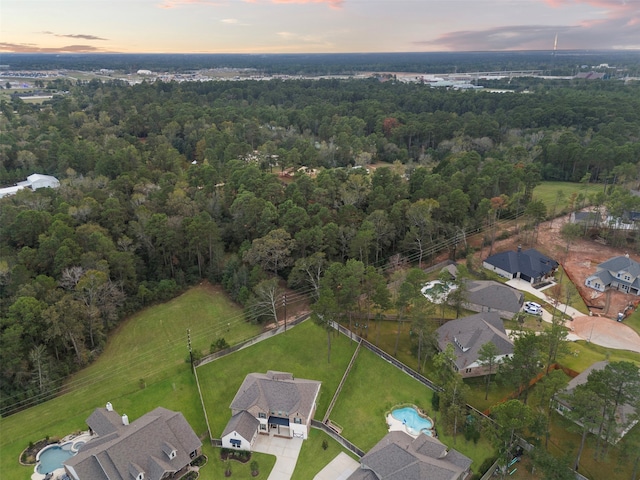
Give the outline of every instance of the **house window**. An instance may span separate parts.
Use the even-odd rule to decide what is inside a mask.
[[[260,412],[259,411],[258,418],[262,419],[266,419],[266,413]]]
[[[467,368],[465,371],[465,373],[470,373],[472,369],[471,368]]]
[[[302,424],[302,419],[300,418],[296,418],[298,417],[294,418],[294,423],[297,424]]]
[[[267,428],[266,424],[260,424],[260,430],[266,430]]]
[[[623,278],[627,281],[630,281],[631,277],[630,279],[630,276],[626,276]]]
[[[230,442],[231,446],[235,448],[240,448],[241,446],[241,440],[233,439],[231,439]]]

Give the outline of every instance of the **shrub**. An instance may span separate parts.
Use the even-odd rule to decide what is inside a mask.
[[[325,438],[322,442],[322,448],[323,450],[327,450],[328,446],[328,443],[326,439]]]

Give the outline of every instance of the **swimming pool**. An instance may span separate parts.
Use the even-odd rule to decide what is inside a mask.
[[[411,407],[404,407],[402,408],[393,410],[391,413],[392,417],[397,420],[402,422],[409,434],[416,435],[422,432],[432,437],[433,424],[430,419],[421,416],[415,408]]]
[[[455,290],[457,287],[454,285],[447,283],[445,283],[439,280],[435,280],[427,283],[421,288],[421,292],[427,299],[433,303],[440,304],[444,302],[451,291]]]
[[[37,473],[44,474],[50,473],[57,469],[62,468],[63,462],[76,454],[77,453],[72,451],[72,442],[69,442],[62,445],[51,445],[46,447],[40,451],[37,458],[38,462],[36,469]]]

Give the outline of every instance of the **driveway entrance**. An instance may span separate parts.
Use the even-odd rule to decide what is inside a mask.
[[[287,438],[258,434],[252,449],[257,452],[261,453],[265,453],[276,456],[276,462],[273,469],[269,475],[268,480],[289,480],[291,477],[295,468],[302,444],[303,440],[300,438]]]

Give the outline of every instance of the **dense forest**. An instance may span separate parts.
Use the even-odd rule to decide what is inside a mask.
[[[280,283],[299,290],[300,295],[315,295],[325,271],[339,282],[340,268],[362,267],[361,289],[374,289],[390,264],[414,264],[430,259],[437,250],[448,247],[451,256],[464,255],[464,236],[501,218],[525,214],[536,222],[548,215],[544,205],[531,199],[533,188],[543,180],[601,182],[612,195],[592,201],[620,209],[633,201],[617,184],[637,180],[640,155],[640,85],[590,81],[566,85],[538,83],[524,93],[502,94],[431,89],[423,85],[368,80],[262,81],[143,84],[132,86],[119,82],[60,83],[56,86],[68,92],[42,104],[26,104],[17,97],[0,105],[0,184],[10,185],[35,172],[55,175],[62,181],[59,189],[24,190],[0,200],[0,387],[2,415],[46,398],[65,376],[91,361],[102,350],[108,333],[124,315],[175,296],[181,289],[204,278],[222,284],[234,300],[245,306],[250,321],[263,321]]]

